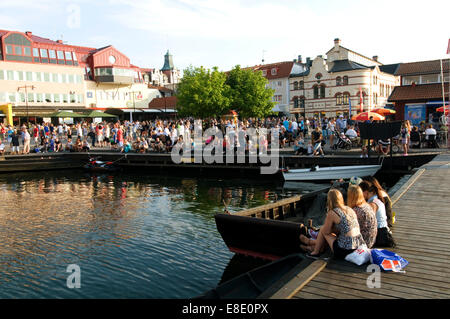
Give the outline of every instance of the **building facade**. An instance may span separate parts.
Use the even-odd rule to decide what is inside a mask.
[[[401,63],[395,74],[400,77],[401,85],[395,88],[389,98],[389,102],[394,103],[395,107],[397,120],[410,120],[412,124],[417,125],[421,122],[432,123],[437,126],[439,119],[444,113],[437,112],[436,109],[443,106],[445,100],[445,104],[449,104],[450,66],[449,60],[443,60],[442,65],[440,60],[432,60],[428,61],[424,61],[408,63]]]
[[[148,85],[141,69],[130,63],[130,59],[112,46],[97,48],[84,47],[65,44],[61,41],[55,41],[37,36],[29,32],[0,30],[0,104],[11,103],[15,119],[27,117],[31,120],[38,118],[44,118],[55,111],[64,110],[78,112],[93,109],[119,108],[125,110],[130,110],[136,108],[147,108],[150,101],[160,94],[158,89]]]
[[[290,95],[290,113],[303,115],[308,117],[315,116],[322,116],[333,117],[343,113],[348,115],[351,103],[351,110],[352,116],[358,112],[385,106],[388,98],[395,86],[399,84],[399,77],[394,74],[399,64],[384,65],[378,61],[378,57],[369,58],[356,52],[341,46],[339,39],[335,39],[333,48],[326,53],[326,59],[321,54],[312,60],[307,57],[306,64],[299,63],[305,66],[301,72],[291,74],[289,79]]]

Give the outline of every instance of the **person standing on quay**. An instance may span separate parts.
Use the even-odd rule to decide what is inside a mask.
[[[27,129],[26,128],[22,128],[23,132],[23,140],[24,138],[23,146],[24,144],[23,154],[28,154],[30,151],[30,145],[31,137]]]

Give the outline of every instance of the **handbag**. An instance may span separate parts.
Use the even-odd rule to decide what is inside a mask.
[[[397,254],[388,250],[382,249],[372,249],[370,259],[371,263],[378,265],[381,269],[385,271],[400,272],[404,272],[403,270],[409,263],[409,262]]]

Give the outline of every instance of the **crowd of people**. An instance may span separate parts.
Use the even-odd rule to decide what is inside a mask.
[[[92,123],[84,122],[73,124],[62,123],[58,124],[46,123],[15,126],[0,124],[0,154],[4,154],[8,144],[10,147],[10,154],[26,154],[33,152],[89,151],[92,147],[103,148],[125,152],[170,152],[173,146],[179,143],[190,143],[194,146],[194,121],[191,117],[182,119],[160,119],[145,121],[126,121]],[[368,141],[361,141],[358,123],[341,114],[336,118],[331,117],[290,119],[286,117],[280,118],[250,119],[241,121],[236,119],[207,120],[202,122],[203,129],[212,128],[221,131],[223,139],[213,135],[212,140],[204,140],[203,143],[217,145],[222,144],[224,148],[235,147],[240,143],[236,132],[238,128],[243,130],[255,128],[277,129],[279,136],[279,147],[283,148],[292,146],[295,154],[315,156],[324,156],[324,145],[329,144],[331,149],[361,147],[362,151],[361,157],[367,157]],[[437,133],[432,124],[423,124],[418,127],[412,127],[408,121],[404,121],[400,135],[390,140],[371,141],[371,147],[380,154],[388,154],[393,143],[400,144],[406,156],[410,147],[419,147],[423,144],[423,140],[432,142],[434,146],[438,146],[435,142]],[[270,133],[267,138],[258,141],[255,148],[263,150],[271,147]],[[247,149],[251,149],[252,141],[247,139]],[[227,136],[227,130],[232,133]]]
[[[327,214],[323,225],[318,232],[302,226],[304,231],[300,237],[301,247],[311,258],[317,258],[329,248],[335,258],[343,259],[357,249],[365,246],[369,249],[375,247],[391,248],[396,246],[391,230],[394,220],[391,201],[387,193],[381,186],[375,177],[371,177],[364,180],[357,178],[352,178],[347,189],[343,188],[343,182],[334,184],[326,196],[326,208]]]

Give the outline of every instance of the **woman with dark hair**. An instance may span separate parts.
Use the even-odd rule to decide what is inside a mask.
[[[388,194],[387,193],[380,184],[378,180],[374,177],[371,176],[364,179],[368,181],[374,185],[379,191],[384,203],[386,212],[387,222],[389,227],[392,228],[394,223],[394,219],[392,211],[392,202]]]
[[[372,208],[376,213],[377,225],[377,237],[375,242],[374,247],[395,247],[395,242],[393,238],[387,222],[386,211],[385,205],[383,199],[383,195],[379,189],[375,185],[368,181],[364,181],[359,185],[362,190],[365,198]]]

